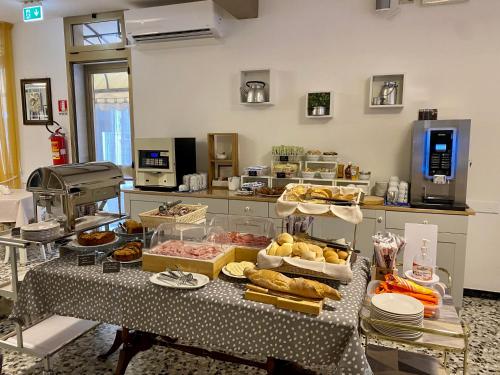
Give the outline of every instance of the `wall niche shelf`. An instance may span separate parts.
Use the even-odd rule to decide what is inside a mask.
[[[270,106],[274,104],[273,99],[275,98],[273,77],[272,73],[270,69],[257,69],[253,70],[244,70],[240,72],[240,104],[248,106]],[[259,81],[264,82],[264,102],[248,102],[246,101],[248,89],[247,82],[251,81]]]
[[[376,109],[385,108],[404,108],[405,79],[405,75],[402,73],[397,73],[395,74],[390,74],[374,75],[370,77],[369,99],[369,108],[378,108]],[[396,82],[397,86],[396,91],[397,92],[395,104],[379,104],[375,102],[380,96],[381,90],[385,82]]]
[[[333,91],[315,91],[313,92],[307,92],[306,99],[305,118],[318,119],[333,118]],[[323,107],[324,114],[314,114],[318,111],[322,111],[322,109],[315,109],[315,107]]]

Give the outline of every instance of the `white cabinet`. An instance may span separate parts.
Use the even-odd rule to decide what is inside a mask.
[[[456,233],[467,234],[468,219],[467,216],[459,215],[432,214],[422,213],[388,211],[386,213],[386,228],[395,229],[404,229],[406,223],[434,224],[439,226],[439,232]]]
[[[269,204],[266,202],[258,202],[238,200],[229,200],[229,214],[234,215],[246,216],[263,217],[268,217],[269,211]]]

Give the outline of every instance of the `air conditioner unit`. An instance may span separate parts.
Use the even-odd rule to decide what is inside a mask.
[[[128,10],[124,12],[126,33],[129,46],[145,43],[161,42],[205,38],[218,38],[222,37],[224,17],[228,18],[228,13],[211,0],[203,0],[194,2]]]

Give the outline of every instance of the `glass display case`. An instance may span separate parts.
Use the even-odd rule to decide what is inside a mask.
[[[210,222],[210,227],[220,229],[213,233],[211,237],[215,240],[225,244],[229,244],[239,246],[259,248],[261,249],[267,247],[276,234],[276,230],[273,221],[267,218],[248,217],[244,216],[222,215],[215,215]]]

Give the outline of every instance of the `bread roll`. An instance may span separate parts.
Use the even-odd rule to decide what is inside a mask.
[[[321,257],[317,257],[315,260],[315,261],[320,262],[325,262],[326,260],[322,255]]]
[[[299,256],[299,258],[303,251],[308,251],[309,249],[308,245],[306,243],[302,242],[296,242],[293,244],[292,251],[293,255]]]
[[[279,245],[283,245],[284,243],[288,243],[293,244],[293,238],[290,234],[286,233],[281,233],[277,238],[276,242],[277,241]]]
[[[336,257],[330,256],[326,256],[328,257],[325,257],[326,262],[329,263],[333,264],[337,264],[337,263],[339,259]]]
[[[338,264],[345,265],[347,263],[346,260],[342,259],[339,259],[338,262]]]
[[[290,243],[284,243],[283,245],[279,246],[276,250],[276,255],[279,256],[286,257],[291,255],[292,253],[292,249],[293,245]]]
[[[335,250],[327,248],[324,248],[329,250],[324,250],[323,254],[325,258],[330,258],[337,259],[339,258],[337,252]]]
[[[300,255],[301,258],[306,260],[310,260],[312,261],[316,259],[316,254],[315,252],[308,249],[307,250],[303,250]]]
[[[267,255],[274,256],[276,256],[276,252],[279,247],[279,245],[275,242],[273,241],[269,247],[267,251]]]
[[[339,252],[338,250],[338,255],[339,259],[343,259],[343,260],[347,259],[349,254],[348,253],[348,252],[341,250]]]
[[[341,300],[341,295],[337,290],[325,284],[315,281],[302,278],[289,278],[278,272],[270,270],[257,270],[254,268],[246,268],[244,271],[245,276],[256,285],[272,290],[291,294],[303,297],[316,299],[329,298],[336,300]]]
[[[309,250],[315,253],[315,258],[324,256],[323,255],[323,249],[320,247],[316,245],[312,244],[308,244],[308,246]]]

